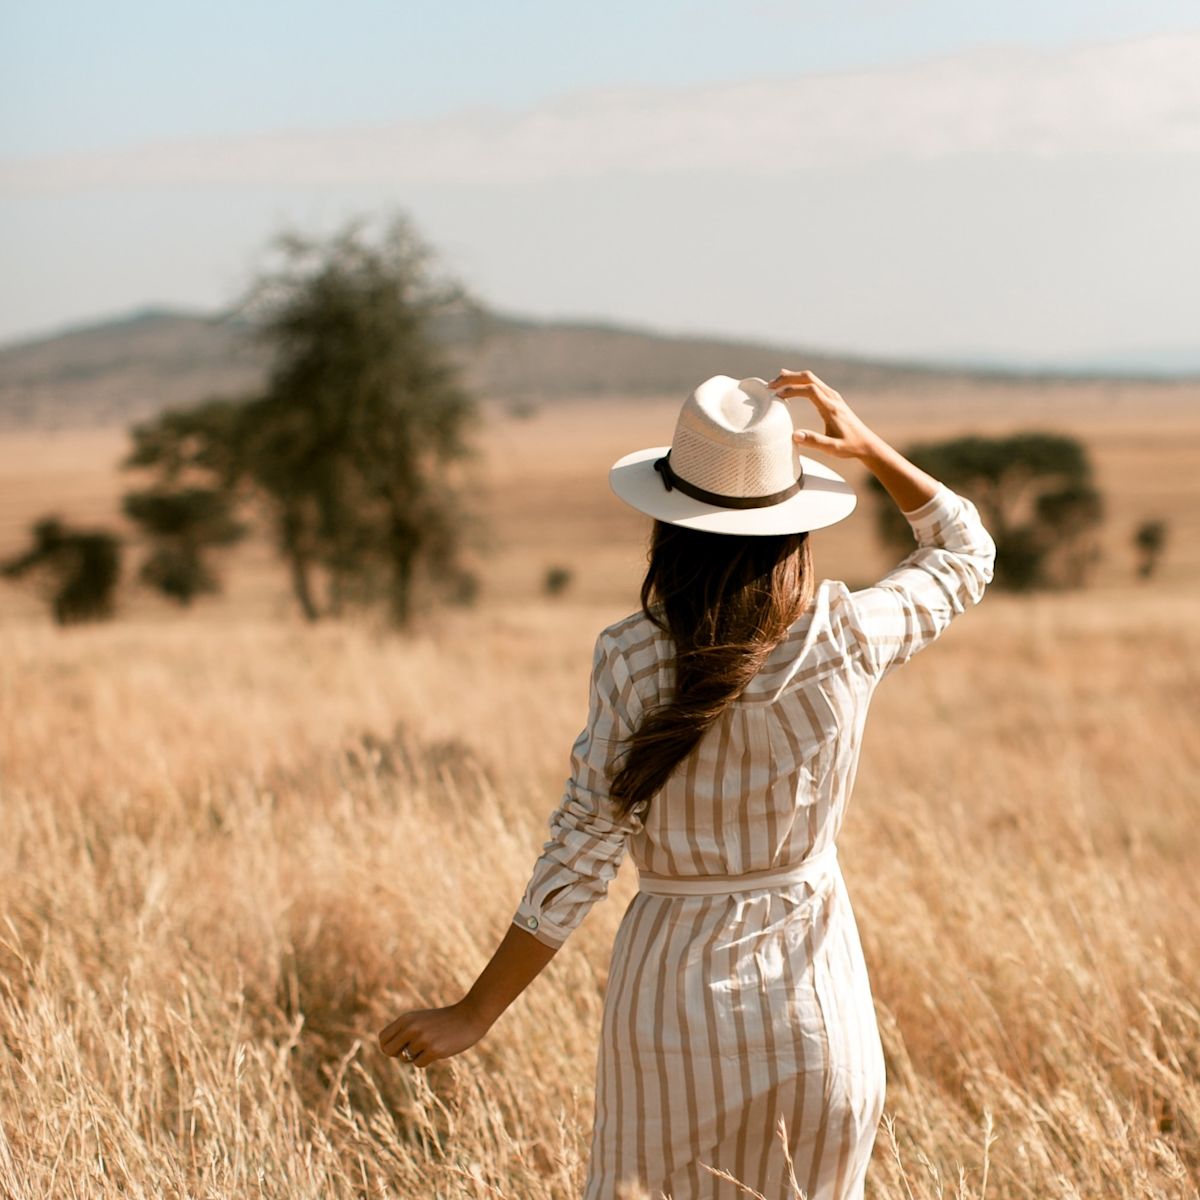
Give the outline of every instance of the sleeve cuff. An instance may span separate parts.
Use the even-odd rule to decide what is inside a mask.
[[[910,510],[901,510],[902,514],[913,528],[918,537],[933,533],[935,529],[944,526],[949,518],[957,511],[958,496],[946,483],[939,483],[938,488],[930,499],[916,509]]]
[[[513,917],[512,923],[551,949],[560,949],[567,938],[543,923],[538,922],[536,917],[524,916],[519,913]]]

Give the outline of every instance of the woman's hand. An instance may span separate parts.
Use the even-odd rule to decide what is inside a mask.
[[[454,1056],[469,1048],[482,1038],[490,1026],[486,1019],[471,1005],[462,1001],[449,1007],[410,1011],[403,1014],[384,1028],[380,1034],[380,1046],[384,1053],[393,1057],[398,1056],[420,1068],[426,1068],[436,1061]]]
[[[811,400],[824,422],[824,434],[802,428],[794,431],[793,440],[800,446],[814,448],[841,458],[861,458],[878,449],[879,439],[853,411],[841,396],[811,372],[782,370],[768,385],[781,400],[803,397]]]
[[[551,947],[514,923],[510,923],[498,948],[464,999],[449,1007],[405,1012],[380,1032],[380,1046],[384,1053],[424,1068],[441,1059],[455,1056],[475,1044],[556,953],[556,947]]]

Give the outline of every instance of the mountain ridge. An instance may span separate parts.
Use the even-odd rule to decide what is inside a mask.
[[[1104,378],[1161,382],[1172,377],[1156,374],[1005,367],[859,356],[773,342],[695,333],[672,333],[600,319],[542,319],[488,309],[470,328],[459,319],[434,330],[462,371],[466,385],[485,399],[516,405],[686,393],[701,378],[720,373],[742,377],[774,371],[784,364],[808,367],[846,390],[937,388],[973,383],[989,386],[1070,383]],[[109,317],[62,327],[0,347],[0,424],[9,427],[65,427],[127,424],[168,408],[218,395],[243,394],[261,386],[269,362],[266,350],[252,341],[250,323],[227,311],[208,312],[150,303]]]

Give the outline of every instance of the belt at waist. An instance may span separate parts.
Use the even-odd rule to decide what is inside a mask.
[[[727,894],[785,886],[801,882],[816,883],[836,866],[836,845],[831,844],[801,862],[788,867],[740,874],[714,874],[687,876],[664,876],[639,871],[639,891],[657,895],[680,896]]]

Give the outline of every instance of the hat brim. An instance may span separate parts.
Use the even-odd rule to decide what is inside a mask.
[[[736,535],[774,535],[802,532],[827,527],[847,517],[855,508],[858,494],[842,476],[825,464],[801,454],[795,455],[798,464],[803,466],[803,487],[793,496],[779,504],[750,509],[730,509],[707,504],[673,489],[668,491],[653,464],[670,450],[669,445],[636,451],[621,458],[610,469],[609,482],[614,493],[624,502],[657,520],[708,532]]]

